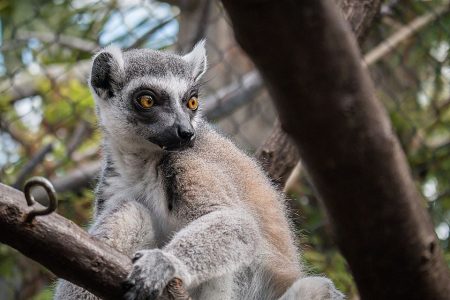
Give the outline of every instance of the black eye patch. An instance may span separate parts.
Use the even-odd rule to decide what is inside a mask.
[[[147,95],[151,96],[151,97],[155,102],[156,105],[162,105],[170,100],[170,96],[166,91],[162,90],[158,90],[157,88],[145,87],[140,87],[131,93],[131,100],[133,104],[135,104],[137,99],[142,96]]]
[[[191,88],[193,89],[189,90],[183,95],[182,100],[185,103],[189,101],[192,97],[194,97],[198,98],[199,92],[197,88]]]

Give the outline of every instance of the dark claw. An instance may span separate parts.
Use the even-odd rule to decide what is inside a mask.
[[[149,297],[148,299],[152,300],[157,299],[157,298],[159,295],[160,294],[158,290],[154,290],[150,292]]]
[[[121,285],[123,291],[126,292],[130,290],[130,289],[134,287],[135,284],[134,281],[130,281],[126,280],[128,281],[123,282]]]
[[[139,252],[137,252],[132,259],[133,264],[134,263],[143,256],[143,254]]]

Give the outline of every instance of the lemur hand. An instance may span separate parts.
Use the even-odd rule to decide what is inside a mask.
[[[176,277],[185,277],[181,271],[181,266],[179,260],[159,249],[154,249],[150,250],[137,251],[133,259],[133,268],[125,283],[126,290],[125,299],[130,300],[158,299],[162,294],[169,281]]]

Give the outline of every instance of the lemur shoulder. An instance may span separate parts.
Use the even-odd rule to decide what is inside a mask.
[[[157,299],[169,281],[175,277],[181,278],[193,299],[344,299],[329,279],[322,277],[307,277],[299,262],[299,255],[284,205],[284,197],[275,189],[258,164],[201,119],[200,79],[205,72],[207,63],[204,43],[200,42],[190,53],[183,56],[149,49],[123,51],[109,46],[94,57],[90,80],[90,86],[95,99],[99,124],[104,137],[103,148],[104,163],[96,191],[96,206],[90,233],[133,258],[133,269],[128,278],[126,299]],[[59,280],[55,299],[98,299],[92,294],[64,280]]]

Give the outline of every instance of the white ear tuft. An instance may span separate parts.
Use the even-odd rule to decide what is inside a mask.
[[[103,49],[101,52],[107,52],[111,54],[118,66],[120,71],[124,71],[124,63],[122,51],[118,46],[111,44]]]
[[[107,96],[112,97],[117,89],[119,88],[123,80],[125,72],[124,71],[124,62],[122,52],[117,46],[109,46],[99,51],[95,56],[94,55],[90,79],[90,84],[96,94],[103,97]]]
[[[183,56],[183,59],[187,61],[191,66],[191,71],[195,81],[199,79],[203,76],[207,69],[207,61],[205,45],[205,39],[203,39],[196,44],[191,52]]]

